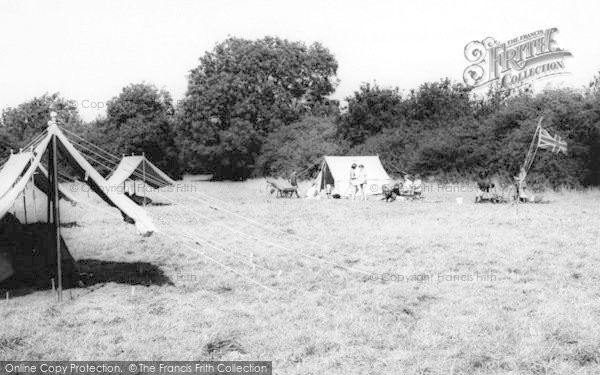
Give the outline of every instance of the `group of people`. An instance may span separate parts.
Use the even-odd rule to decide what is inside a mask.
[[[344,197],[354,199],[366,200],[367,176],[364,165],[362,164],[358,165],[354,162],[351,166],[349,174],[349,185],[343,193],[339,191],[336,187],[329,184],[325,187],[325,191],[327,198],[333,198],[338,199]],[[319,198],[319,188],[316,182],[313,182],[306,194],[306,198]],[[292,186],[297,186],[297,179],[294,171],[291,176],[289,181]]]
[[[516,200],[524,203],[529,202],[539,202],[542,198],[540,194],[535,195],[528,189],[526,181],[527,175],[527,171],[525,167],[521,167],[518,174],[513,177],[513,182],[505,179],[503,180],[498,176],[490,177],[489,171],[484,171],[480,172],[477,181],[477,194],[475,200],[476,203],[481,202],[507,202],[511,196]],[[500,184],[500,186],[495,185]]]
[[[325,187],[325,193],[327,198],[342,198],[366,200],[368,176],[364,165],[353,163],[350,168],[348,179],[349,183],[345,189],[339,190],[340,186],[334,186],[327,184]],[[396,196],[407,196],[420,198],[422,193],[423,184],[419,174],[413,176],[409,174],[405,174],[402,178],[391,187],[387,186],[383,187],[383,193],[390,192],[394,197],[393,201]],[[305,197],[315,199],[319,198],[320,188],[315,181],[307,191]],[[298,185],[296,172],[291,173],[289,181],[292,186],[297,189]]]
[[[346,196],[356,199],[358,193],[360,200],[366,200],[366,195],[367,175],[363,164],[358,165],[358,170],[357,168],[357,164],[354,162],[351,166],[349,178],[350,180],[350,185],[346,194]]]
[[[419,174],[415,174],[414,178],[409,174],[405,174],[404,178],[394,184],[391,188],[388,186],[384,186],[382,190],[384,197],[381,199],[387,202],[395,201],[399,197],[416,199],[420,199],[422,196],[423,184],[421,178]]]
[[[412,195],[421,196],[423,188],[423,184],[421,178],[419,174],[415,174],[413,180],[413,176],[407,173],[404,177],[403,181],[398,182],[397,184],[399,187],[402,194],[400,195]]]

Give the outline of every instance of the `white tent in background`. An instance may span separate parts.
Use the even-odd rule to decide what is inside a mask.
[[[367,176],[367,181],[366,194],[378,194],[382,193],[382,186],[391,183],[392,180],[385,170],[378,156],[324,156],[320,171],[316,179],[318,190],[324,190],[328,184],[335,187],[342,195],[346,192],[350,184],[350,172],[352,164],[363,165]]]
[[[154,188],[160,188],[173,185],[174,181],[167,175],[145,157],[145,155],[137,156],[124,156],[114,171],[112,172],[107,181],[110,186],[119,186],[128,180],[141,180],[146,184]]]
[[[4,217],[18,203],[17,199],[25,192],[28,185],[33,178],[36,187],[44,192],[50,186],[49,182],[44,188],[42,176],[47,176],[41,161],[42,157],[55,137],[57,145],[57,151],[79,175],[83,181],[107,203],[121,211],[122,214],[134,222],[138,233],[147,236],[157,231],[146,212],[127,197],[110,186],[107,182],[74,147],[57,125],[53,124],[49,126],[45,135],[37,145],[30,151],[12,155],[9,160],[0,171],[0,218]],[[59,190],[61,197],[73,200],[64,190]]]

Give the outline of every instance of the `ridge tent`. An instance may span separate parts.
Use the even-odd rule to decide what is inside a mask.
[[[46,151],[52,139],[56,136],[57,149],[60,154],[71,166],[87,185],[112,207],[116,207],[124,216],[130,218],[134,223],[139,234],[147,236],[153,233],[156,229],[146,212],[123,194],[111,189],[108,183],[75,148],[56,124],[48,126],[46,134],[31,152],[18,154],[10,159],[11,163],[7,162],[0,173],[0,219],[14,206],[16,200],[24,190],[34,174],[38,170],[44,170],[41,164],[41,158]]]
[[[124,156],[114,171],[110,175],[107,181],[110,186],[119,186],[127,180],[143,180],[144,183],[156,189],[172,185],[175,183],[172,179],[156,166],[152,163],[144,155],[132,156]]]
[[[316,178],[316,182],[319,190],[325,190],[327,184],[334,186],[341,194],[345,194],[350,185],[350,175],[351,165],[354,163],[358,165],[363,164],[367,179],[366,194],[374,195],[382,193],[382,186],[393,182],[385,170],[378,156],[324,156],[320,171]]]
[[[55,141],[56,150],[70,165],[83,181],[107,203],[121,212],[126,221],[134,223],[138,233],[147,236],[157,230],[146,212],[123,194],[112,190],[107,182],[75,148],[55,123],[51,121],[44,136],[27,151],[12,155],[0,170],[0,281],[23,280],[39,284],[48,284],[48,278],[62,273],[51,270],[58,265],[56,247],[60,239],[61,266],[64,277],[59,278],[59,292],[63,281],[69,286],[76,276],[73,259],[69,253],[62,237],[58,238],[54,224],[47,223],[50,216],[47,210],[40,209],[48,215],[42,219],[43,223],[28,224],[26,199],[28,191],[33,191],[34,207],[36,202],[36,190],[41,201],[45,200],[49,207],[47,194],[53,190],[46,170],[40,161],[47,150],[49,156],[55,163],[57,156],[53,147]],[[73,198],[58,185],[58,197],[73,202]],[[27,219],[26,224],[22,224],[20,216]],[[18,201],[20,196],[24,197],[22,206]],[[9,214],[12,209],[16,215]]]

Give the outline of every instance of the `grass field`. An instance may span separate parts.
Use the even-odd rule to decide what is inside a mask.
[[[202,360],[272,360],[276,374],[600,374],[600,191],[548,193],[549,204],[509,205],[473,204],[473,189],[428,185],[426,201],[385,203],[380,201],[277,199],[266,194],[264,183],[257,180],[240,183],[188,182],[187,191],[149,194],[155,201],[184,203],[147,208],[159,229],[181,242],[159,233],[144,239],[97,199],[79,191],[75,195],[100,209],[65,207],[63,221],[77,221],[79,226],[63,229],[64,238],[93,285],[65,291],[65,301],[59,305],[50,291],[34,292],[0,302],[0,360],[39,359]],[[194,244],[198,240],[176,234],[183,232],[210,239],[235,252],[237,259],[215,249]],[[287,234],[259,229],[222,209],[279,229]],[[209,260],[202,253],[266,286],[270,291]],[[228,202],[203,203],[204,193]],[[457,204],[456,197],[464,197],[464,204]]]

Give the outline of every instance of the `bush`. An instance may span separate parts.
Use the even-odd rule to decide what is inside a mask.
[[[297,122],[282,127],[268,136],[263,144],[260,156],[257,161],[256,175],[281,176],[288,176],[292,171],[303,172],[303,176],[312,176],[319,168],[323,156],[343,154],[346,149],[343,143],[338,141],[336,134],[337,130],[335,124],[331,118],[308,117]]]

